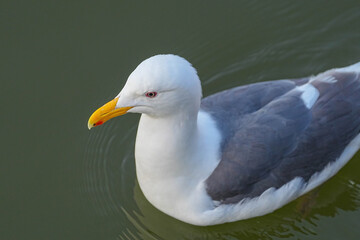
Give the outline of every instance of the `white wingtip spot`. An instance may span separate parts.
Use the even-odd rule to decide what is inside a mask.
[[[319,79],[319,81],[327,83],[336,83],[337,81],[337,80],[334,76],[328,75],[330,76],[326,76],[323,78]]]
[[[298,90],[302,92],[301,97],[301,98],[304,102],[305,106],[309,109],[313,106],[318,98],[320,93],[319,92],[313,85],[309,84],[305,84],[299,87],[298,86]]]

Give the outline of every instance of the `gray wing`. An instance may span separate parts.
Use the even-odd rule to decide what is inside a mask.
[[[330,71],[318,77],[320,79],[311,83],[318,89],[320,96],[310,110],[306,107],[299,91],[290,91],[297,86],[310,80],[309,79],[287,80],[260,83],[233,89],[213,95],[203,100],[202,109],[212,114],[223,136],[221,148],[222,154],[220,163],[206,181],[207,191],[212,198],[223,203],[235,203],[245,198],[257,197],[267,189],[273,187],[278,188],[297,177],[302,177],[306,182],[315,173],[321,171],[329,163],[336,160],[341,154],[348,143],[360,132],[360,82],[359,75],[354,73]],[[325,79],[332,78],[337,81],[321,81],[321,77]]]

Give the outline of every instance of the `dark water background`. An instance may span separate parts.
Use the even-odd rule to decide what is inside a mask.
[[[330,68],[344,66],[360,61],[360,1],[122,1],[24,1],[0,0],[0,105],[1,109],[0,168],[0,240],[25,239],[68,239],[232,239],[360,239],[360,153],[333,178],[321,187],[269,215],[239,222],[211,227],[196,227],[178,221],[161,213],[149,204],[140,191],[135,174],[133,153],[138,116],[128,114],[91,131],[86,128],[88,117],[95,109],[116,95],[133,69],[144,59],[159,53],[175,53],[187,58],[197,69],[203,84],[204,96],[235,86],[261,81],[308,76]]]

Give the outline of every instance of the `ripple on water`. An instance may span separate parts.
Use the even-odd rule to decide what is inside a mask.
[[[122,227],[115,230],[120,231],[125,234],[138,234],[141,228],[141,223],[138,223],[137,217],[135,213],[137,208],[133,194],[135,182],[134,155],[134,140],[136,132],[136,125],[132,122],[131,127],[125,128],[123,124],[119,124],[120,120],[107,123],[95,130],[90,132],[84,154],[83,165],[83,180],[82,191],[93,207],[94,211],[99,217],[112,222],[114,228],[120,225]]]

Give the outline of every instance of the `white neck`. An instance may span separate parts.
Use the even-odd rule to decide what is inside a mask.
[[[191,164],[190,158],[188,156],[192,152],[198,136],[197,121],[197,116],[189,117],[186,119],[181,115],[172,116],[167,118],[153,118],[143,114],[140,119],[137,136],[135,153],[136,155],[136,162],[140,164],[140,170],[144,171],[143,174],[150,174],[152,178],[158,178],[160,180],[171,177],[178,177],[189,174],[186,172]]]
[[[170,215],[180,218],[183,213],[186,219],[197,211],[201,211],[208,207],[212,203],[204,188],[203,182],[212,172],[219,162],[220,135],[214,123],[209,114],[201,112],[198,114],[187,114],[180,112],[175,115],[164,118],[154,118],[147,115],[143,114],[140,119],[136,142],[135,153],[137,177],[141,188],[144,194],[153,205]],[[208,203],[204,205],[204,201]]]

